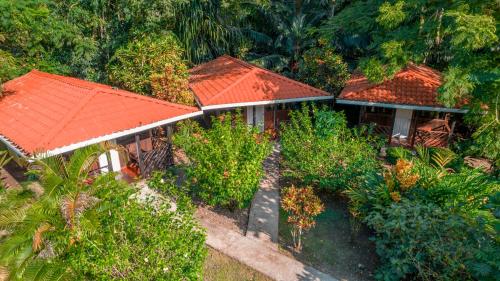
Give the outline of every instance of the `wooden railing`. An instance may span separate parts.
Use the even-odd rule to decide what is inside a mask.
[[[449,132],[443,131],[435,131],[417,130],[416,132],[414,145],[419,144],[420,144],[427,147],[444,147],[448,146]]]
[[[167,167],[173,165],[173,156],[172,145],[166,141],[164,142],[159,142],[155,144],[152,150],[143,153],[142,158],[143,156],[143,167],[144,165],[143,171],[141,171],[142,176],[146,177],[150,176],[153,171],[158,170],[163,170]]]

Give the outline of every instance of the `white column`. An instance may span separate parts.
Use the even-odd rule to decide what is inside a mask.
[[[254,123],[253,108],[253,106],[247,106],[246,109],[246,113],[247,123],[248,125],[252,125],[253,127]]]
[[[255,123],[254,125],[258,128],[260,132],[262,132],[264,131],[264,127],[265,109],[265,105],[257,105],[259,106],[255,106]]]
[[[98,159],[99,161],[99,166],[101,173],[105,173],[109,172],[108,164],[108,160],[107,155],[108,154],[104,153],[100,155]]]
[[[121,167],[119,153],[117,150],[112,149],[109,153],[110,153],[111,163],[112,167],[112,171],[117,172],[121,171]]]

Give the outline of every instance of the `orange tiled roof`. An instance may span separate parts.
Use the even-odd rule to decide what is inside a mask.
[[[291,99],[312,98],[320,97],[325,98],[332,97],[329,93],[285,77],[270,71],[253,65],[232,57],[225,55],[204,64],[202,64],[190,70],[190,87],[203,107],[218,105],[243,103],[262,102]]]
[[[393,79],[385,81],[380,84],[371,84],[366,77],[360,74],[353,74],[352,76],[339,96],[339,99],[380,103],[386,103],[410,105],[438,107],[444,107],[437,99],[437,91],[441,84],[441,73],[426,66],[409,64],[407,67],[396,74]]]
[[[175,104],[143,96],[122,90],[118,90],[109,86],[78,79],[51,74],[34,70],[24,75],[7,82],[3,86],[5,96],[0,99],[0,134],[27,154],[51,150],[111,134],[165,120],[197,112],[198,108]]]

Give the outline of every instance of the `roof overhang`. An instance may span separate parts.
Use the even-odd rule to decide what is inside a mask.
[[[225,109],[241,107],[261,105],[279,104],[284,103],[302,102],[311,101],[329,100],[333,100],[335,98],[332,96],[321,96],[317,97],[311,97],[299,98],[289,99],[273,100],[253,102],[232,103],[228,104],[222,104],[202,106],[201,107],[202,110],[208,110]]]
[[[30,156],[25,153],[6,138],[0,135],[0,140],[10,149],[20,156],[26,158],[34,158],[41,159],[73,151],[77,149],[107,141],[116,139],[125,136],[132,135],[138,133],[161,126],[165,125],[186,119],[198,116],[203,115],[203,111],[197,111],[192,113],[186,114],[144,125],[110,134],[105,135],[76,143],[69,145],[57,148]]]
[[[412,105],[398,104],[386,103],[382,103],[362,101],[351,100],[341,99],[336,99],[336,103],[340,104],[355,105],[369,106],[389,108],[416,110],[427,111],[443,112],[458,113],[466,113],[469,111],[466,109],[461,109],[441,107],[424,106]]]
[[[1,135],[0,136],[0,141],[6,145],[9,150],[13,152],[19,156],[23,158],[30,158],[14,144],[8,139]]]

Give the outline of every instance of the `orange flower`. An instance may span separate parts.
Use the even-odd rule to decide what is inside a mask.
[[[401,190],[405,191],[409,189],[415,185],[418,180],[419,180],[420,176],[412,171],[413,165],[412,163],[408,161],[403,159],[398,159],[395,168],[396,178],[400,184]]]
[[[396,191],[397,192],[390,192],[390,196],[393,201],[395,202],[399,202],[401,201],[401,197],[400,193]]]

